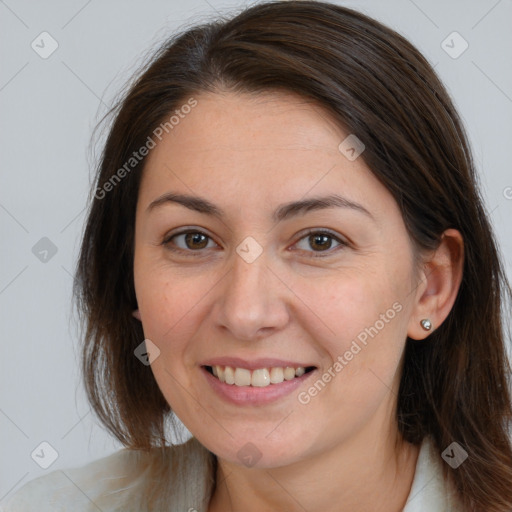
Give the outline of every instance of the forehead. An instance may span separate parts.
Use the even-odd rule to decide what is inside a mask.
[[[351,199],[359,200],[388,192],[374,176],[361,158],[351,161],[340,152],[339,145],[349,135],[325,109],[308,100],[292,94],[281,93],[263,94],[208,93],[195,95],[196,106],[180,118],[150,153],[146,162],[140,193],[141,201],[148,203],[169,188],[202,195],[229,198],[234,204],[247,203],[251,197],[256,198],[255,205],[281,202],[288,197],[292,200],[309,195],[342,192]]]
[[[195,96],[196,106],[178,119],[175,115],[174,124],[167,129],[162,140],[150,156],[150,160],[157,158],[170,147],[174,151],[194,153],[200,158],[199,152],[209,151],[210,155],[227,151],[233,153],[258,153],[262,156],[271,152],[281,150],[309,152],[327,151],[333,153],[337,153],[337,145],[333,147],[333,142],[344,139],[344,133],[331,117],[326,110],[312,102],[292,94],[280,93],[238,94],[225,92],[216,94],[208,93]]]

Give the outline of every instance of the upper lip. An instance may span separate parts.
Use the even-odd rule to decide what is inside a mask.
[[[314,367],[315,365],[308,363],[303,363],[289,360],[285,360],[274,358],[260,358],[251,360],[247,360],[236,357],[219,357],[210,359],[201,363],[201,366],[229,366],[235,368],[243,368],[251,370],[273,367],[291,367],[295,368],[300,367]]]

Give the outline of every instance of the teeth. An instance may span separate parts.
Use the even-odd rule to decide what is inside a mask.
[[[286,367],[284,370],[284,379],[287,380],[292,380],[295,376],[295,369],[291,367]]]
[[[236,368],[234,372],[234,381],[235,385],[240,386],[249,386],[251,383],[251,374],[250,370],[241,368]]]
[[[224,370],[224,379],[226,383],[231,385],[235,383],[234,371],[232,367],[226,366]]]
[[[274,384],[275,384],[283,382],[284,378],[284,372],[282,367],[275,367],[270,370],[270,382]]]
[[[298,367],[295,371],[295,376],[299,377],[303,375],[305,372],[305,368],[301,367]]]
[[[305,371],[305,367],[299,367],[295,368],[291,367],[277,367],[257,369],[253,371],[243,368],[235,368],[228,366],[224,367],[216,365],[212,367],[212,372],[220,381],[231,385],[242,386],[265,387],[271,384],[279,384],[286,380],[291,380],[295,378],[304,375]]]
[[[257,369],[252,372],[251,385],[257,387],[264,387],[270,385],[270,375],[268,369],[264,368],[262,369]]]

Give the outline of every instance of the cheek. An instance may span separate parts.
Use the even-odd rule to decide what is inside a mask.
[[[206,302],[208,294],[214,287],[218,280],[218,276],[211,272],[198,273],[192,278],[190,272],[185,272],[177,268],[169,268],[168,263],[154,262],[145,263],[141,260],[140,265],[135,272],[135,283],[138,303],[143,323],[145,337],[150,339],[157,345],[164,356],[171,354],[174,357],[164,358],[169,362],[175,362],[180,360],[176,356],[185,352],[189,341],[197,330],[200,320],[198,315],[202,309],[201,305]]]
[[[176,275],[168,276],[169,272],[154,266],[146,275],[141,274],[137,291],[145,338],[150,339],[160,350],[159,357],[155,359],[151,365],[151,369],[155,378],[167,401],[176,413],[187,417],[186,411],[190,407],[194,408],[195,401],[190,401],[188,394],[183,392],[184,389],[191,389],[192,382],[190,372],[193,363],[190,352],[192,348],[190,341],[193,337],[199,321],[196,315],[199,310],[198,305],[204,295],[199,286],[193,286],[190,279],[182,285],[181,280]],[[194,280],[194,284],[199,284],[199,280]]]
[[[310,283],[300,291],[308,300],[314,310],[315,315],[309,314],[312,322],[306,328],[327,357],[327,361],[319,377],[322,381],[308,395],[325,394],[325,398],[317,401],[318,406],[322,407],[329,404],[338,404],[345,413],[353,408],[353,417],[360,416],[364,408],[373,409],[388,391],[396,378],[406,336],[405,307],[400,298],[404,296],[404,291],[392,286],[387,279],[377,279],[367,273],[341,277],[327,287],[311,286]]]
[[[378,278],[375,273],[370,273],[367,269],[363,272],[350,272],[342,273],[334,279],[330,278],[324,280],[297,282],[295,289],[299,297],[306,297],[305,303],[311,312],[308,316],[314,323],[314,331],[329,348],[329,352],[333,355],[349,349],[351,341],[358,339],[363,343],[369,338],[377,336],[381,337],[385,334],[400,328],[403,306],[400,298],[404,296],[404,292],[392,286],[388,279]]]

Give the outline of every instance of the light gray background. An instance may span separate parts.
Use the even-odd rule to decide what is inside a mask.
[[[94,421],[79,381],[76,322],[71,315],[72,272],[75,264],[94,156],[88,148],[93,128],[126,80],[140,66],[147,51],[178,28],[249,4],[240,1],[192,0],[187,2],[99,0],[46,1],[0,0],[0,135],[1,153],[0,222],[2,247],[0,265],[0,307],[3,352],[0,377],[0,430],[1,434],[0,501],[23,484],[45,472],[80,465],[121,448]],[[421,50],[440,75],[454,99],[468,131],[488,208],[511,276],[512,236],[510,225],[512,207],[512,177],[510,162],[512,135],[512,31],[512,0],[395,0],[391,1],[371,0],[338,2],[366,13],[399,31]],[[43,440],[49,442],[60,455],[47,470],[40,468],[30,456]],[[44,30],[51,34],[60,46],[48,59],[41,58],[30,45]],[[470,44],[467,50],[455,60],[440,45],[455,30]],[[50,238],[58,252],[44,263],[31,250],[42,237]]]

